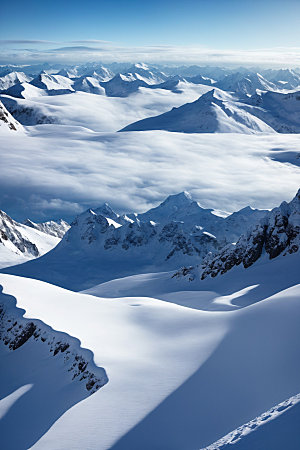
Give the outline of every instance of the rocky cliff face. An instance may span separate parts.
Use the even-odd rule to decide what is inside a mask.
[[[0,210],[0,243],[9,248],[13,251],[31,255],[35,257],[39,256],[39,252],[36,244],[25,238],[22,234],[18,229],[19,224],[12,219],[4,212]]]
[[[225,247],[215,256],[209,256],[204,263],[201,278],[203,279],[209,276],[214,277],[220,274],[224,274],[233,267],[242,264],[246,269],[257,261],[263,254],[267,254],[270,259],[275,258],[280,255],[284,255],[297,252],[300,246],[300,189],[295,197],[290,203],[284,202],[278,207],[273,209],[268,215],[255,226],[251,227],[247,232],[240,237],[235,245],[232,244]]]
[[[24,223],[25,225],[55,237],[62,238],[66,232],[67,232],[70,227],[68,223],[61,219],[58,221],[49,221],[41,223],[36,223],[32,221],[28,218]]]
[[[22,127],[13,117],[8,111],[5,107],[1,101],[0,102],[0,131],[17,131],[22,129]]]

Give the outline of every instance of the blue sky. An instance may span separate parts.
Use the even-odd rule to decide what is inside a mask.
[[[251,51],[277,47],[300,48],[300,0],[288,0],[284,2],[277,0],[172,0],[159,1],[115,0],[105,1],[83,0],[65,1],[59,0],[26,2],[15,0],[12,7],[17,13],[12,15],[11,3],[7,3],[1,13],[2,18],[0,36],[2,43],[1,47],[6,55],[11,54],[18,58],[18,50],[25,49],[25,52],[37,52],[32,58],[38,60],[38,52],[42,60],[46,60],[43,51],[56,50],[61,47],[86,46],[100,50],[106,46],[112,52],[121,47],[129,48],[144,47],[154,52],[153,47],[162,46],[172,47],[172,53],[176,47],[204,48],[219,51]],[[109,43],[89,42],[92,40],[109,41]],[[77,48],[73,53],[73,58],[76,59]],[[50,41],[42,43],[37,41]],[[52,54],[47,56],[52,59]],[[67,54],[71,55],[71,49]]]

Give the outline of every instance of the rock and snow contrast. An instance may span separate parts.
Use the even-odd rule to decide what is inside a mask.
[[[208,253],[218,251],[226,244],[237,240],[246,223],[249,226],[265,215],[267,211],[245,208],[225,218],[215,215],[212,210],[203,208],[186,192],[169,197],[157,207],[142,214],[127,214],[119,216],[107,204],[93,210],[90,209],[78,216],[58,246],[42,258],[22,266],[9,269],[10,273],[39,279],[71,289],[81,290],[115,278],[143,273],[175,269],[181,265],[189,265],[196,261],[200,264]]]
[[[0,102],[0,132],[3,132],[18,131],[22,130],[22,126],[20,124],[8,111],[1,101]]]
[[[289,203],[283,202],[279,207],[274,209],[269,213],[256,225],[248,229],[246,234],[243,234],[234,245],[227,246],[217,256],[209,258],[205,263],[202,274],[202,279],[209,275],[213,277],[219,274],[224,274],[233,267],[242,263],[245,268],[249,267],[265,254],[271,259],[275,258],[281,254],[285,255],[298,252],[300,245],[300,189],[294,199]]]
[[[0,359],[0,447],[6,450],[83,450],[222,450],[298,450],[299,444],[300,249],[300,141],[300,72],[296,69],[233,68],[172,65],[92,62],[83,64],[0,65]]]
[[[15,221],[4,212],[0,210],[0,266],[5,267],[8,265],[20,264],[30,259],[38,257],[49,251],[59,243],[60,239],[68,228],[68,224],[63,221],[59,223],[53,222],[49,222],[38,224],[28,221],[24,224],[19,223]]]
[[[58,221],[51,221],[40,223],[36,223],[30,220],[31,219],[26,219],[27,220],[23,224],[27,226],[45,233],[49,235],[54,236],[58,238],[63,238],[64,234],[67,232],[70,227],[68,223],[61,219]]]

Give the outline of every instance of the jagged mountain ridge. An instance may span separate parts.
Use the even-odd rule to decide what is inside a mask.
[[[28,226],[34,229],[38,230],[47,234],[53,236],[60,238],[62,238],[66,232],[67,232],[70,227],[68,223],[61,219],[58,221],[49,221],[41,223],[36,223],[32,221],[28,218],[24,223],[24,225]]]
[[[58,230],[56,234],[54,233],[55,227],[57,230],[66,226],[63,224],[56,224],[57,226],[52,225],[53,232],[47,234],[37,227],[30,226],[16,222],[9,216],[5,212],[0,210],[0,263],[1,267],[8,265],[25,262],[26,260],[38,257],[47,252],[57,245],[60,240]],[[45,228],[46,224],[36,224],[41,225]],[[48,228],[50,231],[50,224]]]
[[[258,215],[262,217],[267,211],[244,209],[236,213],[235,217],[229,216],[225,218],[215,215],[212,210],[203,208],[186,192],[170,196],[159,206],[143,214],[130,214],[118,215],[106,204],[99,208],[86,211],[76,218],[59,245],[45,256],[22,266],[8,269],[10,273],[36,278],[76,290],[80,290],[111,279],[138,273],[156,272],[163,270],[172,270],[185,264],[200,263],[208,252],[216,252],[229,242],[233,242],[240,234],[241,228],[256,221]]]
[[[209,276],[214,277],[219,274],[223,274],[234,267],[242,264],[245,268],[249,267],[265,254],[270,260],[280,255],[285,255],[297,252],[300,246],[300,188],[295,197],[290,203],[284,202],[278,207],[269,212],[258,224],[249,228],[246,234],[241,235],[236,244],[227,246],[218,254],[207,258],[203,265],[201,277],[203,279]]]

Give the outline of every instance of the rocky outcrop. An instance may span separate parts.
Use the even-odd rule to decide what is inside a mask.
[[[6,246],[10,246],[12,250],[17,250],[22,253],[31,255],[35,257],[39,256],[39,251],[36,244],[25,238],[22,234],[18,229],[19,224],[12,219],[4,212],[0,210],[0,243]]]
[[[27,319],[23,317],[24,310],[17,308],[13,297],[2,295],[0,291],[0,344],[4,345],[7,351],[14,351],[20,348],[27,343],[36,343],[40,342],[54,358],[60,358],[63,362],[63,366],[69,374],[71,380],[75,380],[81,382],[89,393],[93,394],[108,382],[108,378],[104,369],[98,367],[94,364],[91,352],[81,348],[78,340],[63,333],[57,332],[39,320]]]
[[[28,226],[35,229],[45,233],[59,238],[63,238],[63,237],[70,227],[68,223],[61,219],[58,221],[49,221],[41,223],[36,223],[32,221],[28,218],[24,223],[24,225]]]
[[[289,203],[283,202],[279,207],[275,208],[259,223],[255,226],[251,227],[247,232],[240,237],[235,245],[232,244],[225,247],[215,256],[210,256],[205,260],[201,277],[203,279],[209,276],[214,277],[219,274],[223,274],[235,266],[242,264],[246,269],[254,263],[265,253],[271,259],[275,258],[280,255],[284,255],[297,252],[300,246],[300,189],[294,199]]]
[[[0,131],[17,131],[22,129],[22,127],[13,117],[8,111],[1,101],[0,102]]]

